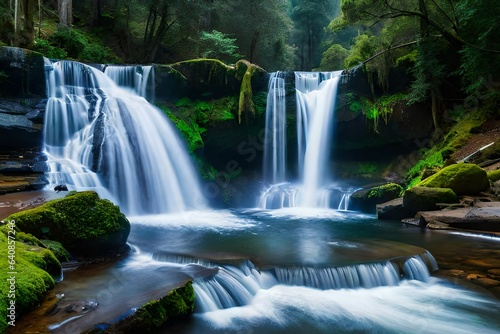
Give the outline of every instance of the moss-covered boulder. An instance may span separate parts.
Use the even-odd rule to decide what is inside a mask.
[[[123,318],[119,317],[119,321],[115,323],[103,323],[99,324],[93,329],[84,333],[153,333],[158,332],[159,328],[167,324],[171,324],[175,321],[182,320],[194,312],[194,305],[195,293],[191,282],[189,281],[183,287],[177,288],[171,291],[166,295],[158,300],[154,300],[143,305],[134,313]]]
[[[387,202],[401,196],[403,189],[399,184],[393,183],[389,183],[367,189],[359,190],[353,193],[350,199],[349,204],[349,209],[356,210],[373,213],[376,211],[376,205]]]
[[[15,220],[18,228],[25,232],[30,233],[40,239],[46,239],[58,241],[70,252],[77,255],[100,255],[104,253],[113,253],[120,252],[124,247],[130,231],[130,223],[120,209],[108,200],[99,198],[98,194],[93,191],[86,191],[82,192],[71,193],[65,198],[50,201],[39,207],[13,214],[6,220]]]
[[[500,169],[496,170],[487,172],[487,176],[489,180],[493,183],[500,180]]]
[[[417,186],[423,187],[444,188],[451,188],[456,195],[471,195],[476,194],[489,188],[489,180],[486,171],[474,164],[461,163],[451,165],[444,168],[435,174],[417,184]]]
[[[3,225],[0,231],[0,255],[5,264],[0,272],[0,312],[0,332],[4,332],[8,325],[9,321],[17,319],[20,316],[36,307],[41,303],[45,296],[47,291],[53,288],[55,284],[53,277],[59,277],[61,273],[61,265],[50,250],[39,246],[40,242],[35,238],[21,232],[16,228],[5,228],[9,225]],[[11,306],[11,300],[15,300],[15,305]],[[11,312],[15,317],[10,318]],[[5,220],[7,223],[11,220]],[[9,233],[9,230],[14,231]],[[24,240],[23,242],[17,240]],[[33,243],[29,242],[30,239]]]
[[[448,188],[433,188],[416,186],[405,191],[403,195],[403,207],[412,212],[435,210],[438,209],[437,203],[458,203],[458,197],[452,189]]]

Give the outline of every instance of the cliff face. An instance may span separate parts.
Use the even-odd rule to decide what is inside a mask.
[[[19,48],[7,47],[0,47],[0,194],[15,191],[40,189],[47,183],[43,173],[47,170],[45,155],[43,153],[43,124],[46,98],[44,68],[44,58],[40,54]]]

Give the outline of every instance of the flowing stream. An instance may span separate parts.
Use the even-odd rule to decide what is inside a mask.
[[[54,333],[80,332],[98,323],[122,318],[147,301],[162,296],[165,292],[187,280],[192,280],[196,295],[195,312],[189,321],[175,327],[175,333],[338,333],[496,333],[500,327],[498,300],[488,294],[436,276],[439,272],[434,256],[443,261],[484,261],[484,251],[500,256],[500,239],[409,228],[397,222],[380,221],[371,216],[346,211],[290,208],[279,210],[211,210],[147,216],[131,216],[132,229],[129,241],[133,249],[129,255],[110,263],[83,267],[65,273],[65,280],[57,285],[54,293],[64,294],[61,305],[92,301],[99,304],[96,310],[64,324],[64,311],[52,316],[45,315],[52,302],[48,301],[35,313],[28,315],[30,322],[19,325],[18,330],[31,331],[51,327]],[[171,327],[159,332],[172,332]]]

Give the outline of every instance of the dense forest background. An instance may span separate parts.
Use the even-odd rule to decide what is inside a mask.
[[[484,98],[496,89],[500,67],[500,2],[496,0],[247,0],[103,0],[82,1],[62,0],[5,0],[0,3],[0,44],[34,49],[51,58],[68,58],[87,62],[110,63],[171,63],[194,58],[216,58],[230,64],[240,59],[246,59],[270,72],[280,70],[332,70],[362,67],[368,75],[385,93],[389,93],[389,74],[395,67],[412,76],[412,87],[405,98],[409,102],[429,101],[432,106],[436,131],[440,128],[440,120],[445,109],[468,96]]]

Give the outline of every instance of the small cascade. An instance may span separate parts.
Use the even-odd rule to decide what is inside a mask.
[[[301,206],[302,200],[304,194],[299,186],[285,182],[285,183],[274,184],[261,193],[259,200],[258,207],[269,209],[277,209],[291,207],[297,207]],[[333,187],[321,188],[315,194],[317,206],[324,208],[334,208],[341,211],[345,211],[348,210],[350,196],[359,188],[345,187]]]
[[[205,207],[205,200],[202,194],[192,165],[180,138],[171,124],[161,111],[136,94],[119,87],[107,76],[98,70],[80,63],[68,61],[59,61],[46,69],[48,96],[44,133],[45,137],[45,146],[50,171],[48,175],[51,187],[64,183],[71,190],[80,190],[89,189],[96,190],[100,195],[116,202],[126,214],[132,215],[180,212],[192,209],[200,209]]]
[[[264,180],[272,185],[262,193],[258,204],[260,208],[271,209],[287,207],[310,207],[331,208],[347,210],[348,206],[349,192],[339,201],[332,199],[336,192],[332,190],[329,163],[331,142],[333,131],[333,117],[338,86],[340,81],[342,71],[334,72],[295,72],[295,80],[297,107],[298,170],[299,174],[299,182],[295,184],[285,183],[286,157],[285,151],[286,135],[286,114],[284,97],[285,93],[285,84],[279,73],[273,73],[270,79],[266,115],[266,136],[264,156]]]
[[[246,260],[239,267],[229,266],[220,267],[218,273],[210,277],[195,280],[193,285],[195,292],[196,300],[195,302],[200,312],[205,312],[245,305],[249,304],[254,295],[261,289],[265,289],[269,288],[277,283],[272,274],[264,272],[259,272],[251,262]]]
[[[398,285],[400,280],[397,268],[389,261],[378,263],[363,264],[339,267],[315,268],[308,267],[286,268],[275,268],[276,275],[280,283],[284,283],[290,285],[298,285],[322,289],[363,288],[371,288],[381,286],[394,286]]]
[[[194,284],[195,294],[197,299],[196,303],[201,313],[239,306],[247,305],[260,289],[268,289],[278,284],[302,286],[326,290],[369,288],[400,285],[401,280],[415,280],[426,282],[430,276],[430,272],[437,269],[436,261],[429,252],[407,258],[398,258],[380,262],[356,264],[336,267],[277,267],[264,271],[260,271],[248,260],[241,263],[240,267],[223,265],[219,266],[218,270],[211,275],[195,279]]]
[[[274,184],[285,181],[286,165],[286,116],[285,85],[284,72],[275,72],[271,74],[269,82],[269,89],[267,98],[266,115],[266,128],[264,146],[264,180],[269,183]]]
[[[136,94],[145,98],[149,101],[154,101],[154,84],[155,80],[154,73],[154,66],[131,65],[127,66],[107,65],[104,69],[104,73],[114,81],[119,86],[133,90]]]

